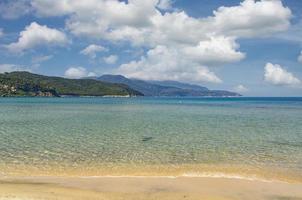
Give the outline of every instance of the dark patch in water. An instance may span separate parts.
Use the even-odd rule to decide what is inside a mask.
[[[153,139],[153,137],[143,137],[142,140],[144,142],[146,142]]]

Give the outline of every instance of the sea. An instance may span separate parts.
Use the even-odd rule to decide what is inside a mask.
[[[302,182],[302,98],[294,97],[281,98],[269,97],[205,98],[173,97],[154,97],[110,98],[92,97],[38,98],[0,98],[0,177],[21,176],[57,176],[80,177],[127,176],[143,177],[147,176],[184,177],[219,177],[269,181],[294,182]]]

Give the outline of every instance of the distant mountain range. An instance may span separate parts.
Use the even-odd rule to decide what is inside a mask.
[[[178,82],[176,81],[146,81],[135,79],[130,79],[120,75],[105,75],[98,77],[79,79],[70,79],[59,77],[44,76],[27,72],[13,72],[0,74],[0,96],[53,96],[57,97],[64,96],[210,96],[214,97],[231,96],[241,96],[240,94],[222,90],[209,90],[208,88],[197,85]]]
[[[10,73],[0,74],[0,96],[63,96],[129,96],[142,96],[143,94],[130,88],[129,86],[122,84],[111,83],[88,79],[69,79],[58,77],[53,77],[34,74],[27,72],[12,72]]]
[[[146,96],[210,96],[214,97],[231,96],[241,96],[240,94],[233,92],[226,91],[222,90],[209,90],[208,88],[197,85],[178,82],[176,81],[146,81],[135,79],[130,79],[125,77],[121,75],[105,75],[98,77],[94,77],[93,79],[99,80],[104,82],[124,84],[128,85],[131,88],[138,91]]]

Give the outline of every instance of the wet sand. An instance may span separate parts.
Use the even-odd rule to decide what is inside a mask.
[[[29,177],[25,178],[20,177],[18,178],[1,178],[0,185],[0,200],[53,200],[57,199],[68,200],[91,199],[118,200],[141,200],[161,199],[166,200],[171,199],[175,200],[184,199],[227,200],[283,200],[302,200],[302,183],[296,183],[272,182],[255,181],[238,179],[220,178],[205,178],[181,177],[177,178],[161,177],[91,177],[83,178],[49,177]]]

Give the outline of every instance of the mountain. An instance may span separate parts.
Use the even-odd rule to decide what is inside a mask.
[[[146,96],[212,96],[216,97],[225,96],[241,96],[240,94],[232,92],[221,90],[209,90],[208,88],[197,85],[190,84],[173,81],[146,81],[135,79],[130,79],[125,77],[121,75],[104,75],[99,77],[95,77],[94,79],[106,82],[113,83],[125,84],[134,89],[140,92]]]
[[[123,84],[110,83],[89,79],[69,79],[58,77],[53,77],[34,74],[27,72],[12,72],[8,73],[0,74],[0,96],[62,96],[66,95],[79,96],[104,96],[108,95],[113,96],[140,96],[144,94],[132,89],[128,86]]]
[[[184,89],[194,90],[203,91],[209,91],[209,89],[205,87],[199,85],[193,84],[184,83],[176,81],[171,81],[165,80],[167,81],[149,81],[147,82],[151,83],[164,86],[170,87],[174,87]]]
[[[135,90],[139,91],[142,93],[146,96],[166,96],[163,94],[168,93],[168,90],[175,89],[179,90],[178,89],[178,88],[163,86],[155,84],[150,83],[145,81],[133,79],[129,79],[121,75],[104,75],[95,79],[98,80],[111,83],[127,84],[125,85],[127,85]]]

